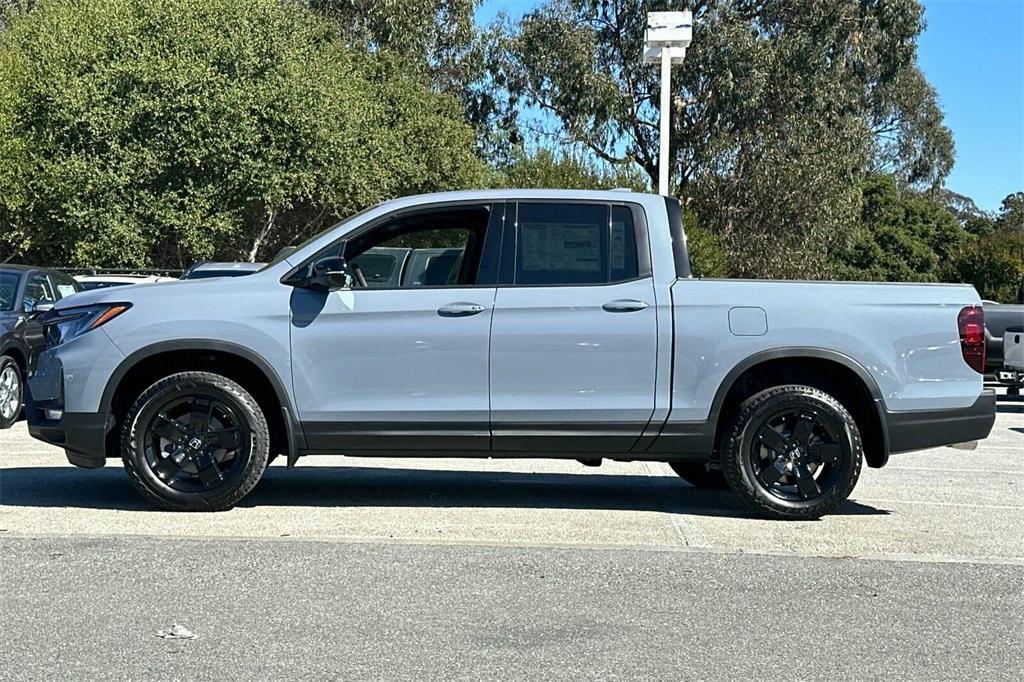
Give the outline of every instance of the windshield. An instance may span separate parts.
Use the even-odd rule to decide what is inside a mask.
[[[330,226],[306,240],[296,247],[288,247],[281,249],[277,255],[261,269],[261,271],[272,267],[283,261],[290,255],[302,250],[309,245],[338,228],[361,216],[380,204],[377,204],[366,208],[347,218]]]

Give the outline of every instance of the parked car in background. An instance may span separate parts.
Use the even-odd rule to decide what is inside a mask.
[[[596,466],[604,459],[669,462],[678,475],[699,486],[727,486],[751,509],[773,518],[812,519],[836,509],[852,492],[863,466],[884,467],[891,454],[987,438],[995,419],[995,392],[984,388],[984,314],[976,291],[968,285],[721,280],[692,278],[679,201],[649,194],[543,190],[505,190],[410,196],[381,204],[329,229],[243,281],[227,280],[88,292],[46,314],[47,347],[32,378],[28,414],[31,435],[64,448],[69,462],[92,469],[120,456],[135,487],[152,503],[167,509],[210,510],[229,508],[254,488],[272,455],[286,455],[290,466],[312,454],[566,458]],[[399,250],[412,244],[405,266],[422,251],[420,275],[394,286]],[[396,257],[393,263],[371,262],[365,255]]]
[[[153,275],[115,274],[95,274],[91,275],[77,275],[73,278],[81,284],[84,290],[90,290],[123,286],[173,281],[177,282],[178,278]]]
[[[25,383],[34,368],[37,355],[44,345],[43,328],[38,315],[59,301],[80,291],[82,287],[72,278],[60,272],[27,266],[13,265],[0,265],[0,428],[8,428],[21,416]]]
[[[992,376],[1001,383],[1007,386],[1010,394],[1019,394],[1024,384],[1024,367],[1016,367],[1005,363],[1005,353],[1006,339],[1010,329],[1024,328],[1024,304],[1001,304],[991,303],[985,305],[986,373]]]
[[[235,277],[249,275],[261,269],[266,263],[236,262],[205,262],[201,261],[194,264],[185,272],[181,278],[187,280],[221,277]]]

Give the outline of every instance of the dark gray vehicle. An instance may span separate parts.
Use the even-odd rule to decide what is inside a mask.
[[[23,390],[27,377],[33,370],[37,354],[44,346],[43,328],[36,314],[49,308],[60,299],[83,290],[80,284],[67,275],[54,271],[19,265],[2,265],[0,269],[0,428],[8,428],[20,417],[23,400]]]
[[[1007,367],[1004,363],[1004,342],[1008,329],[1018,329],[1024,327],[1024,305],[985,304],[986,373],[994,375],[999,382],[1008,385],[1011,394],[1018,394],[1024,385],[1024,370],[1014,367]]]

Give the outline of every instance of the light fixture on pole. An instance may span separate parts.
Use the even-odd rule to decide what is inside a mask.
[[[669,195],[669,150],[671,95],[671,64],[682,63],[692,39],[692,13],[688,11],[673,11],[671,12],[650,12],[647,16],[647,28],[645,34],[644,62],[661,63],[660,132],[659,168],[659,195]]]

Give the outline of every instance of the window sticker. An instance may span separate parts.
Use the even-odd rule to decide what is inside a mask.
[[[545,271],[598,272],[602,270],[600,255],[600,228],[592,224],[540,223],[525,223],[520,226],[522,246],[520,269],[524,271]]]

